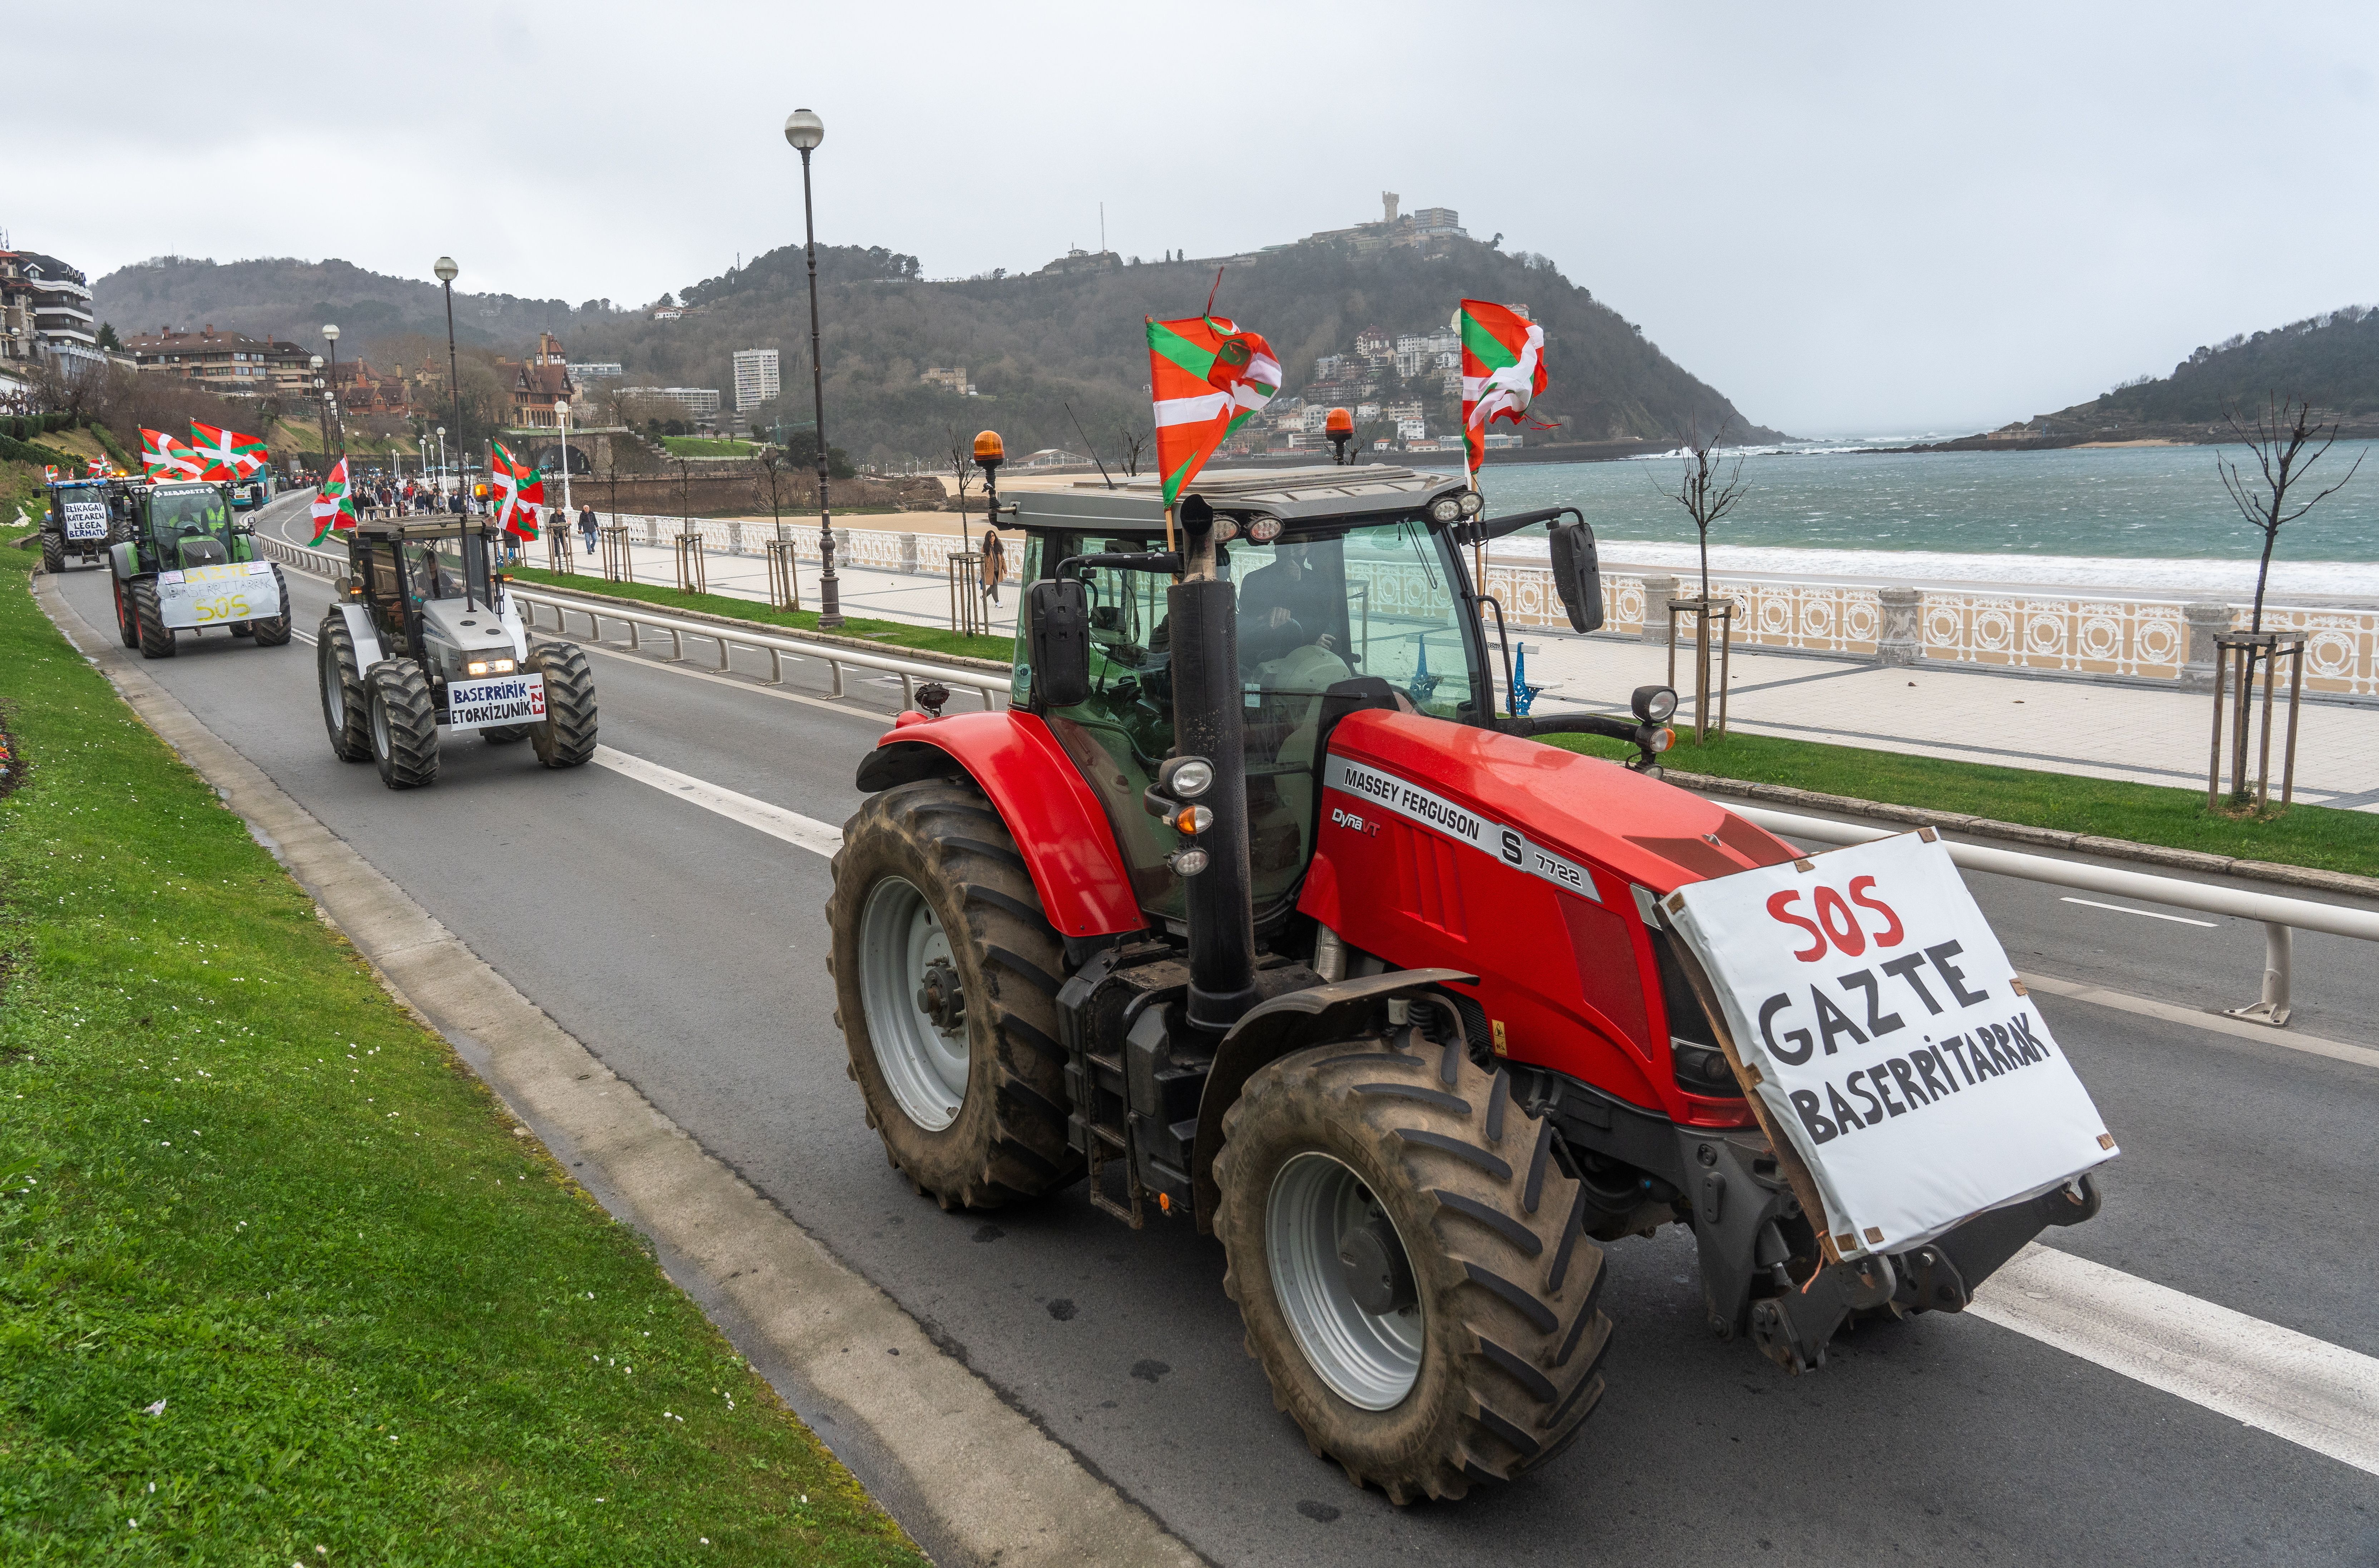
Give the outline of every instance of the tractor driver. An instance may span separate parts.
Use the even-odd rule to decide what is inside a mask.
[[[1296,648],[1310,645],[1329,653],[1337,641],[1332,630],[1339,606],[1327,582],[1309,564],[1309,542],[1284,539],[1275,547],[1274,562],[1250,573],[1238,587],[1239,651],[1242,661],[1253,665],[1279,659]]]

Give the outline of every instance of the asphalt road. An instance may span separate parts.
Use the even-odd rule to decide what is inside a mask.
[[[1611,1248],[1609,1393],[1577,1444],[1521,1483],[1456,1504],[1395,1509],[1309,1453],[1243,1348],[1217,1246],[1178,1222],[1135,1233],[1092,1209],[1081,1188],[996,1214],[943,1214],[890,1171],[848,1079],[825,965],[827,861],[600,766],[547,774],[525,746],[448,745],[436,788],[400,795],[330,754],[317,706],[312,650],[200,637],[150,673],[675,1120],[921,1321],[947,1346],[1170,1528],[1220,1563],[1688,1562],[1729,1554],[1806,1562],[2370,1562],[2379,1558],[2371,1476],[1974,1317],[1929,1317],[1845,1336],[1824,1370],[1797,1380],[1705,1330],[1690,1238],[1679,1228]],[[2100,1220],[2048,1240],[2134,1275],[2369,1356],[2379,1356],[2379,1306],[2368,1289],[2379,1209],[2379,1070],[2052,996],[2037,998],[2122,1145]],[[858,804],[852,766],[885,725],[898,689],[853,683],[851,704],[826,703],[823,670],[789,671],[801,702],[624,654],[595,656],[604,744],[805,815],[838,823]],[[2262,931],[2228,919],[2195,926],[2064,902],[2065,890],[1983,876],[1976,890],[2018,965],[2193,1007],[2252,1000]],[[2303,1032],[2379,1044],[2379,968],[2355,943],[2301,936],[2297,981]],[[70,572],[65,597],[96,626],[112,626],[105,575]],[[299,631],[310,633],[329,597],[321,583],[289,572]]]

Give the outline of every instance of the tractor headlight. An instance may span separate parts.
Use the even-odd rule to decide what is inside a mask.
[[[1431,504],[1428,513],[1431,520],[1442,525],[1449,525],[1457,521],[1464,515],[1462,504],[1457,497],[1450,495],[1442,498]]]
[[[1674,713],[1678,705],[1677,694],[1672,689],[1663,685],[1648,685],[1635,689],[1631,696],[1631,708],[1641,724],[1664,724]]]
[[[1190,847],[1174,852],[1167,860],[1167,866],[1177,874],[1184,876],[1195,875],[1205,870],[1210,862],[1208,852],[1202,848]]]
[[[1212,763],[1205,758],[1193,756],[1171,759],[1160,767],[1156,784],[1161,791],[1178,800],[1194,800],[1203,795],[1213,786],[1214,772]]]
[[[1259,543],[1270,543],[1278,537],[1282,529],[1282,524],[1276,516],[1259,516],[1250,520],[1248,525],[1248,536],[1253,541]]]
[[[1483,509],[1484,505],[1483,496],[1476,490],[1469,490],[1462,493],[1458,502],[1461,514],[1466,517],[1477,516]]]
[[[505,674],[514,672],[516,663],[509,657],[469,661],[466,665],[466,674],[472,677],[482,677],[493,674]]]
[[[1217,542],[1229,542],[1238,537],[1240,528],[1237,520],[1226,515],[1218,515],[1214,520],[1212,530],[1214,539]]]

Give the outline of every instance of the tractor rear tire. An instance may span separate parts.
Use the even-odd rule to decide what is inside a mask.
[[[352,635],[343,616],[334,609],[321,622],[318,632],[318,681],[322,715],[333,754],[343,762],[356,763],[371,760],[373,754],[368,699]]]
[[[827,908],[837,1011],[869,1122],[912,1188],[948,1208],[988,1209],[1042,1195],[1078,1179],[1083,1163],[1068,1142],[1067,1101],[1056,1000],[1064,971],[1063,944],[1050,925],[1014,839],[984,796],[967,779],[928,779],[872,795],[845,826]]]
[[[434,698],[422,667],[411,659],[397,658],[376,662],[366,674],[371,753],[384,785],[400,790],[434,784],[439,767],[439,742]]]
[[[598,709],[594,680],[584,652],[573,643],[544,643],[531,649],[531,664],[543,678],[546,720],[526,728],[540,764],[549,768],[576,767],[592,759],[598,741]]]
[[[1298,1421],[1312,1452],[1338,1463],[1355,1485],[1378,1485],[1395,1503],[1463,1497],[1476,1482],[1508,1480],[1563,1448],[1600,1398],[1611,1321],[1599,1309],[1603,1253],[1583,1232],[1579,1188],[1552,1159],[1552,1128],[1512,1102],[1509,1076],[1474,1066],[1460,1040],[1442,1046],[1407,1029],[1398,1050],[1372,1038],[1299,1050],[1256,1071],[1226,1117],[1214,1231],[1226,1251],[1226,1290],[1241,1308],[1248,1352],[1263,1365],[1278,1406]]]
[[[112,583],[115,611],[122,645],[128,648],[139,646],[139,627],[128,595],[127,585],[122,579],[112,579]]]
[[[153,659],[174,657],[176,652],[175,631],[162,622],[162,610],[154,579],[141,578],[130,583],[128,592],[137,634],[137,643],[144,657]]]
[[[276,646],[288,644],[292,634],[291,603],[280,565],[275,562],[272,567],[272,576],[282,612],[276,616],[256,620],[250,624],[254,642],[257,646]]]
[[[41,551],[42,571],[50,575],[61,574],[65,569],[66,552],[65,540],[62,534],[54,533],[45,529],[41,532]]]

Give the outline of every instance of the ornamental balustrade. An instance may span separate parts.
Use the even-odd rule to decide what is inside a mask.
[[[1740,604],[1737,636],[1745,645],[1872,658],[1889,664],[1932,662],[2198,682],[2210,680],[2211,634],[2246,624],[2245,607],[2113,596],[1899,586],[1722,574],[1711,578],[1712,591]],[[2379,610],[2267,605],[2264,629],[2306,635],[2306,690],[2379,695]],[[838,527],[836,537],[839,565],[917,575],[947,576],[948,556],[970,549],[970,540],[951,535]],[[1685,579],[1655,570],[1607,564],[1601,577],[1605,633],[1661,639],[1669,599],[1689,590]],[[1485,581],[1513,631],[1565,631],[1568,623],[1547,566],[1489,560]],[[637,543],[662,549],[687,526],[702,534],[706,550],[761,557],[776,530],[770,522],[613,514]],[[1348,562],[1348,573],[1367,580],[1370,612],[1391,617],[1421,611],[1438,591],[1427,568],[1402,562]],[[819,531],[815,523],[785,525],[800,560],[819,561]],[[1019,580],[1023,551],[1008,551],[1008,580]]]

